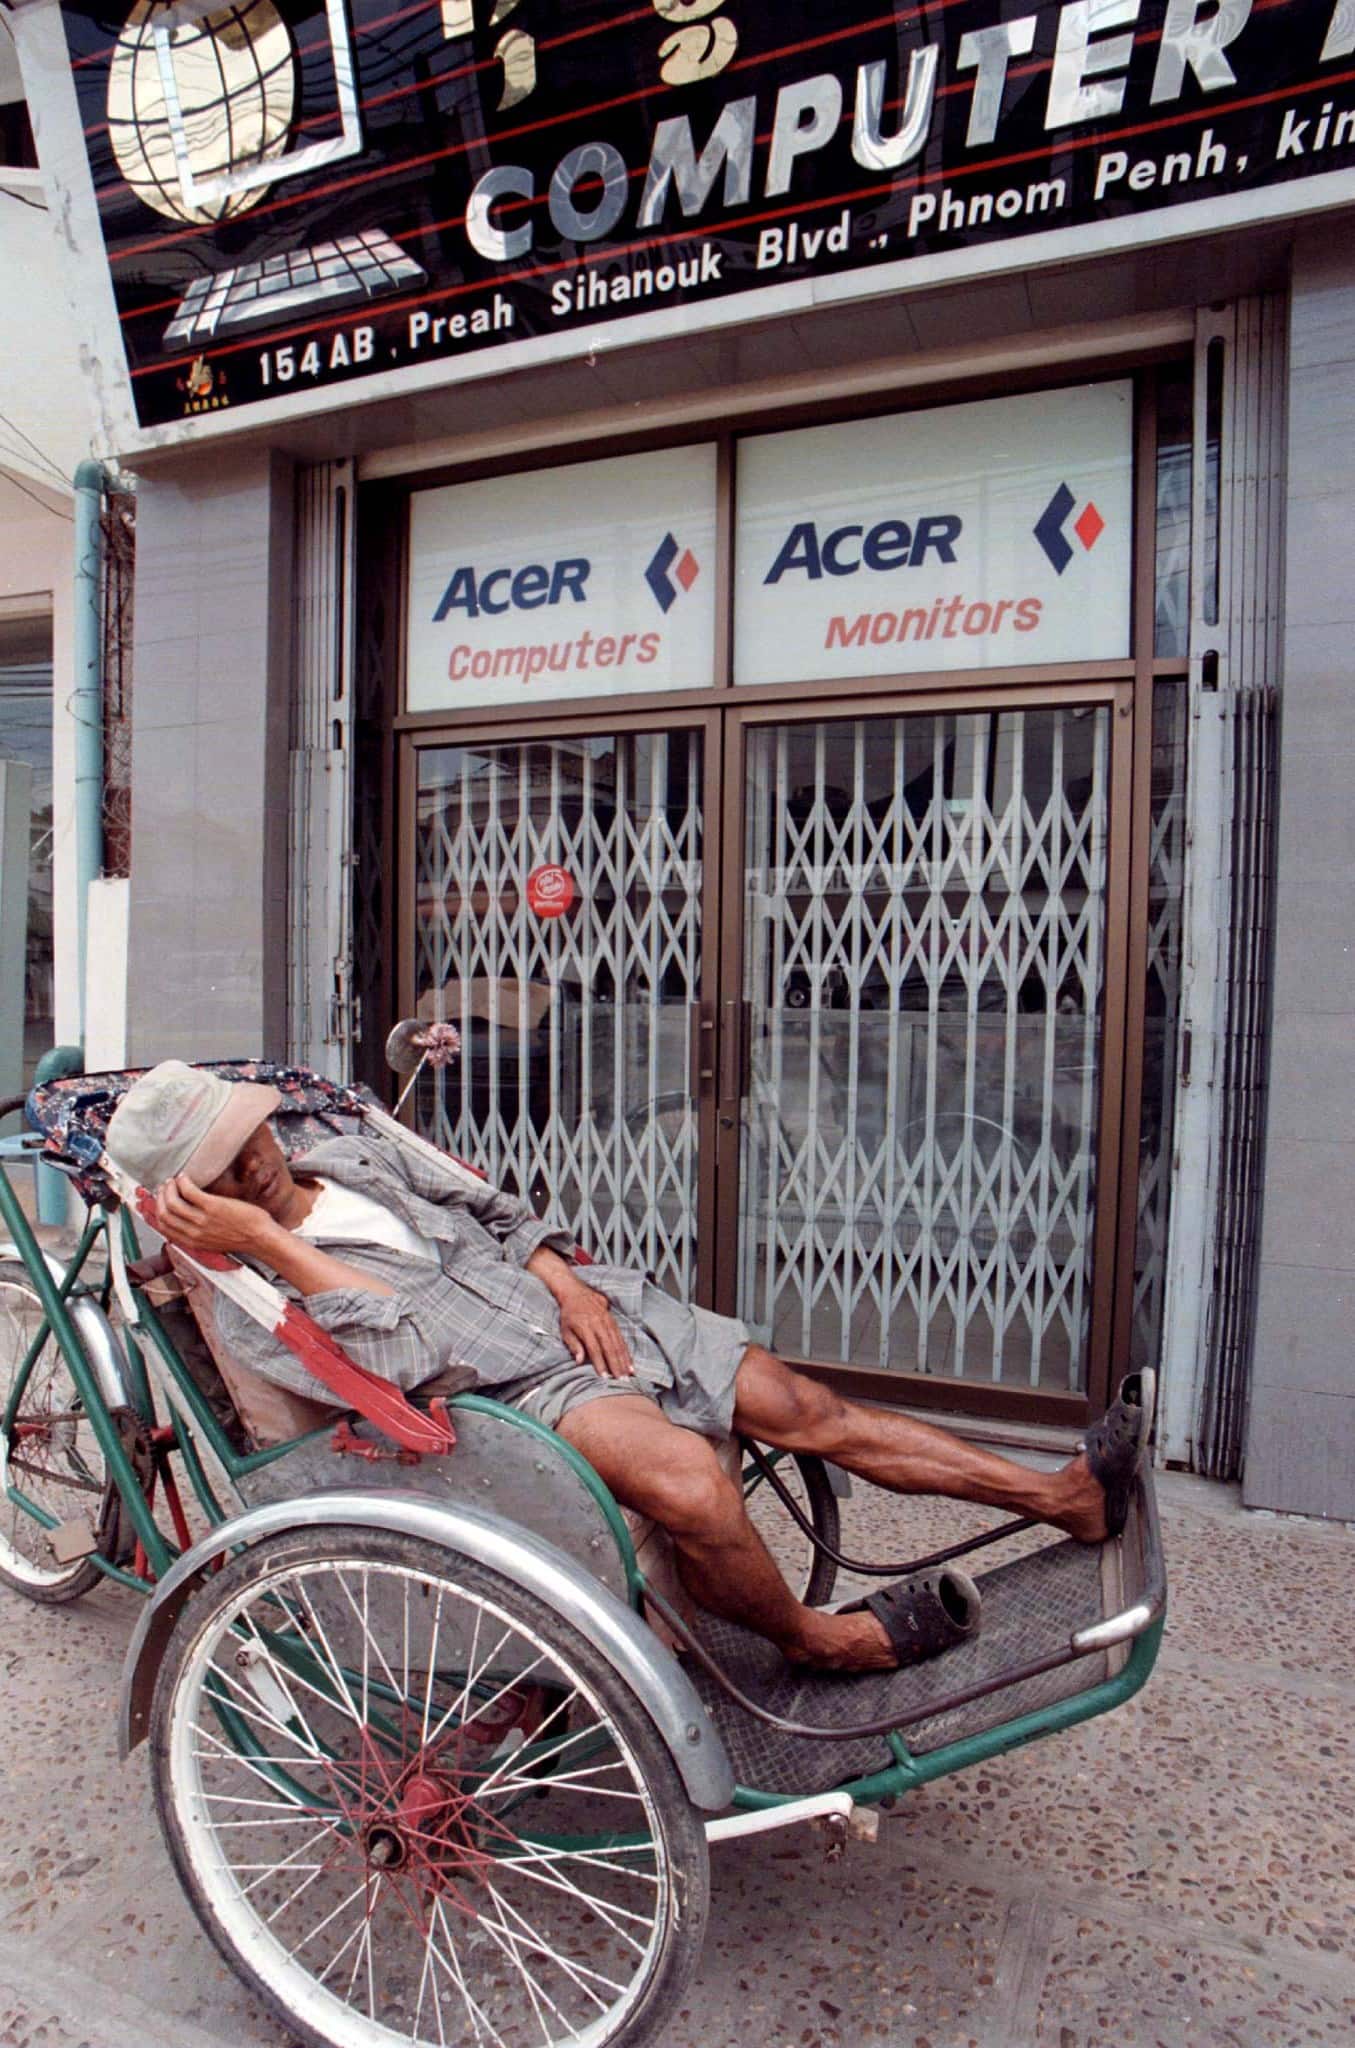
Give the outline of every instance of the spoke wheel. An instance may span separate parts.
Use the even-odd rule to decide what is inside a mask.
[[[547,2048],[645,2042],[665,2021],[700,1952],[710,1886],[705,1835],[662,1740],[611,1665],[552,1610],[490,1569],[390,1531],[289,1531],[251,1548],[205,1582],[175,1628],[158,1680],[150,1727],[157,1802],[170,1851],[200,1920],[229,1962],[301,2040],[330,2048]]]
[[[797,1526],[774,1489],[750,1458],[743,1465],[742,1480],[747,1511],[792,1590],[806,1606],[823,1606],[830,1600],[836,1583],[838,1566]],[[806,1453],[782,1456],[775,1465],[776,1474],[822,1542],[840,1551],[841,1540],[838,1504],[823,1460]],[[764,1450],[764,1456],[773,1457],[777,1454]]]
[[[85,1557],[63,1565],[55,1559],[46,1525],[11,1495],[16,1490],[59,1523],[82,1521],[98,1538],[108,1530],[115,1505],[104,1457],[57,1342],[49,1335],[35,1362],[12,1425],[0,1445],[0,1581],[38,1603],[72,1602],[98,1583],[102,1575]],[[21,1262],[0,1262],[0,1423],[5,1415],[19,1371],[44,1319],[40,1298]]]

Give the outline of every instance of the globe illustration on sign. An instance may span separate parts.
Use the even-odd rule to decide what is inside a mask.
[[[217,222],[244,212],[262,197],[263,187],[223,196],[208,204],[186,202],[181,175],[186,167],[192,180],[205,181],[282,154],[290,137],[297,96],[296,54],[292,36],[272,0],[241,0],[234,6],[183,5],[180,0],[136,0],[118,39],[109,69],[108,114],[111,145],[124,180],[143,202],[170,220],[199,224]],[[171,69],[178,120],[166,91],[162,53]]]

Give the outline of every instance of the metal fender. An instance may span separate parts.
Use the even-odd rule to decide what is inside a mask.
[[[105,1402],[112,1409],[135,1406],[129,1367],[119,1339],[100,1304],[87,1294],[67,1301],[67,1307]],[[51,1253],[43,1253],[44,1259],[53,1278],[59,1285],[65,1279],[66,1267]],[[23,1263],[22,1254],[10,1240],[0,1240],[0,1259]]]
[[[126,1656],[119,1724],[120,1754],[125,1757],[147,1735],[152,1695],[163,1654],[182,1609],[213,1559],[278,1533],[309,1528],[385,1530],[417,1538],[481,1562],[538,1597],[577,1629],[608,1661],[644,1708],[666,1743],[693,1805],[712,1812],[728,1805],[736,1783],[725,1747],[691,1682],[671,1654],[640,1617],[569,1556],[502,1517],[471,1506],[435,1503],[425,1496],[394,1490],[380,1493],[326,1492],[257,1507],[214,1529],[172,1567],[142,1612]]]

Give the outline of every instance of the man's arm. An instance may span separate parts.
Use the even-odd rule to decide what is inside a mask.
[[[412,1191],[426,1200],[462,1207],[497,1241],[507,1259],[526,1269],[536,1250],[543,1245],[567,1255],[575,1247],[569,1233],[538,1218],[526,1204],[427,1146],[403,1146],[381,1134],[368,1134],[364,1141],[378,1147],[401,1174]]]
[[[539,1246],[525,1262],[525,1270],[541,1280],[554,1297],[559,1308],[561,1337],[577,1363],[590,1362],[601,1375],[619,1378],[633,1376],[634,1368],[624,1337],[605,1297],[580,1278],[577,1270],[547,1246]]]
[[[271,1219],[257,1205],[209,1196],[182,1178],[158,1191],[158,1215],[162,1231],[192,1254],[221,1252],[257,1259],[305,1301],[306,1310],[358,1365],[411,1393],[446,1364],[440,1327],[423,1322],[414,1297],[425,1292],[422,1282],[406,1291],[398,1275],[398,1260],[385,1265],[390,1282],[328,1253]],[[213,1294],[213,1312],[220,1337],[233,1358],[266,1378],[331,1406],[342,1406],[279,1338],[223,1292]]]
[[[394,1292],[386,1282],[340,1260],[277,1223],[253,1203],[209,1195],[181,1174],[157,1191],[157,1212],[162,1235],[188,1252],[207,1251],[257,1258],[305,1298],[343,1288],[388,1297]]]

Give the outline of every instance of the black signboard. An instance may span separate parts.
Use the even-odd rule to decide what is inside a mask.
[[[1355,10],[1339,0],[1087,0],[1035,7],[1017,0],[931,0],[929,5],[803,0],[244,0],[137,0],[133,6],[62,9],[139,419],[162,423],[436,362],[448,370],[469,353],[682,310],[791,281],[892,269],[884,284],[907,283],[907,260],[991,248],[995,265],[1025,238],[1143,215],[1139,240],[1162,233],[1164,210],[1213,201],[1220,222],[1272,209],[1275,189],[1355,164]]]

